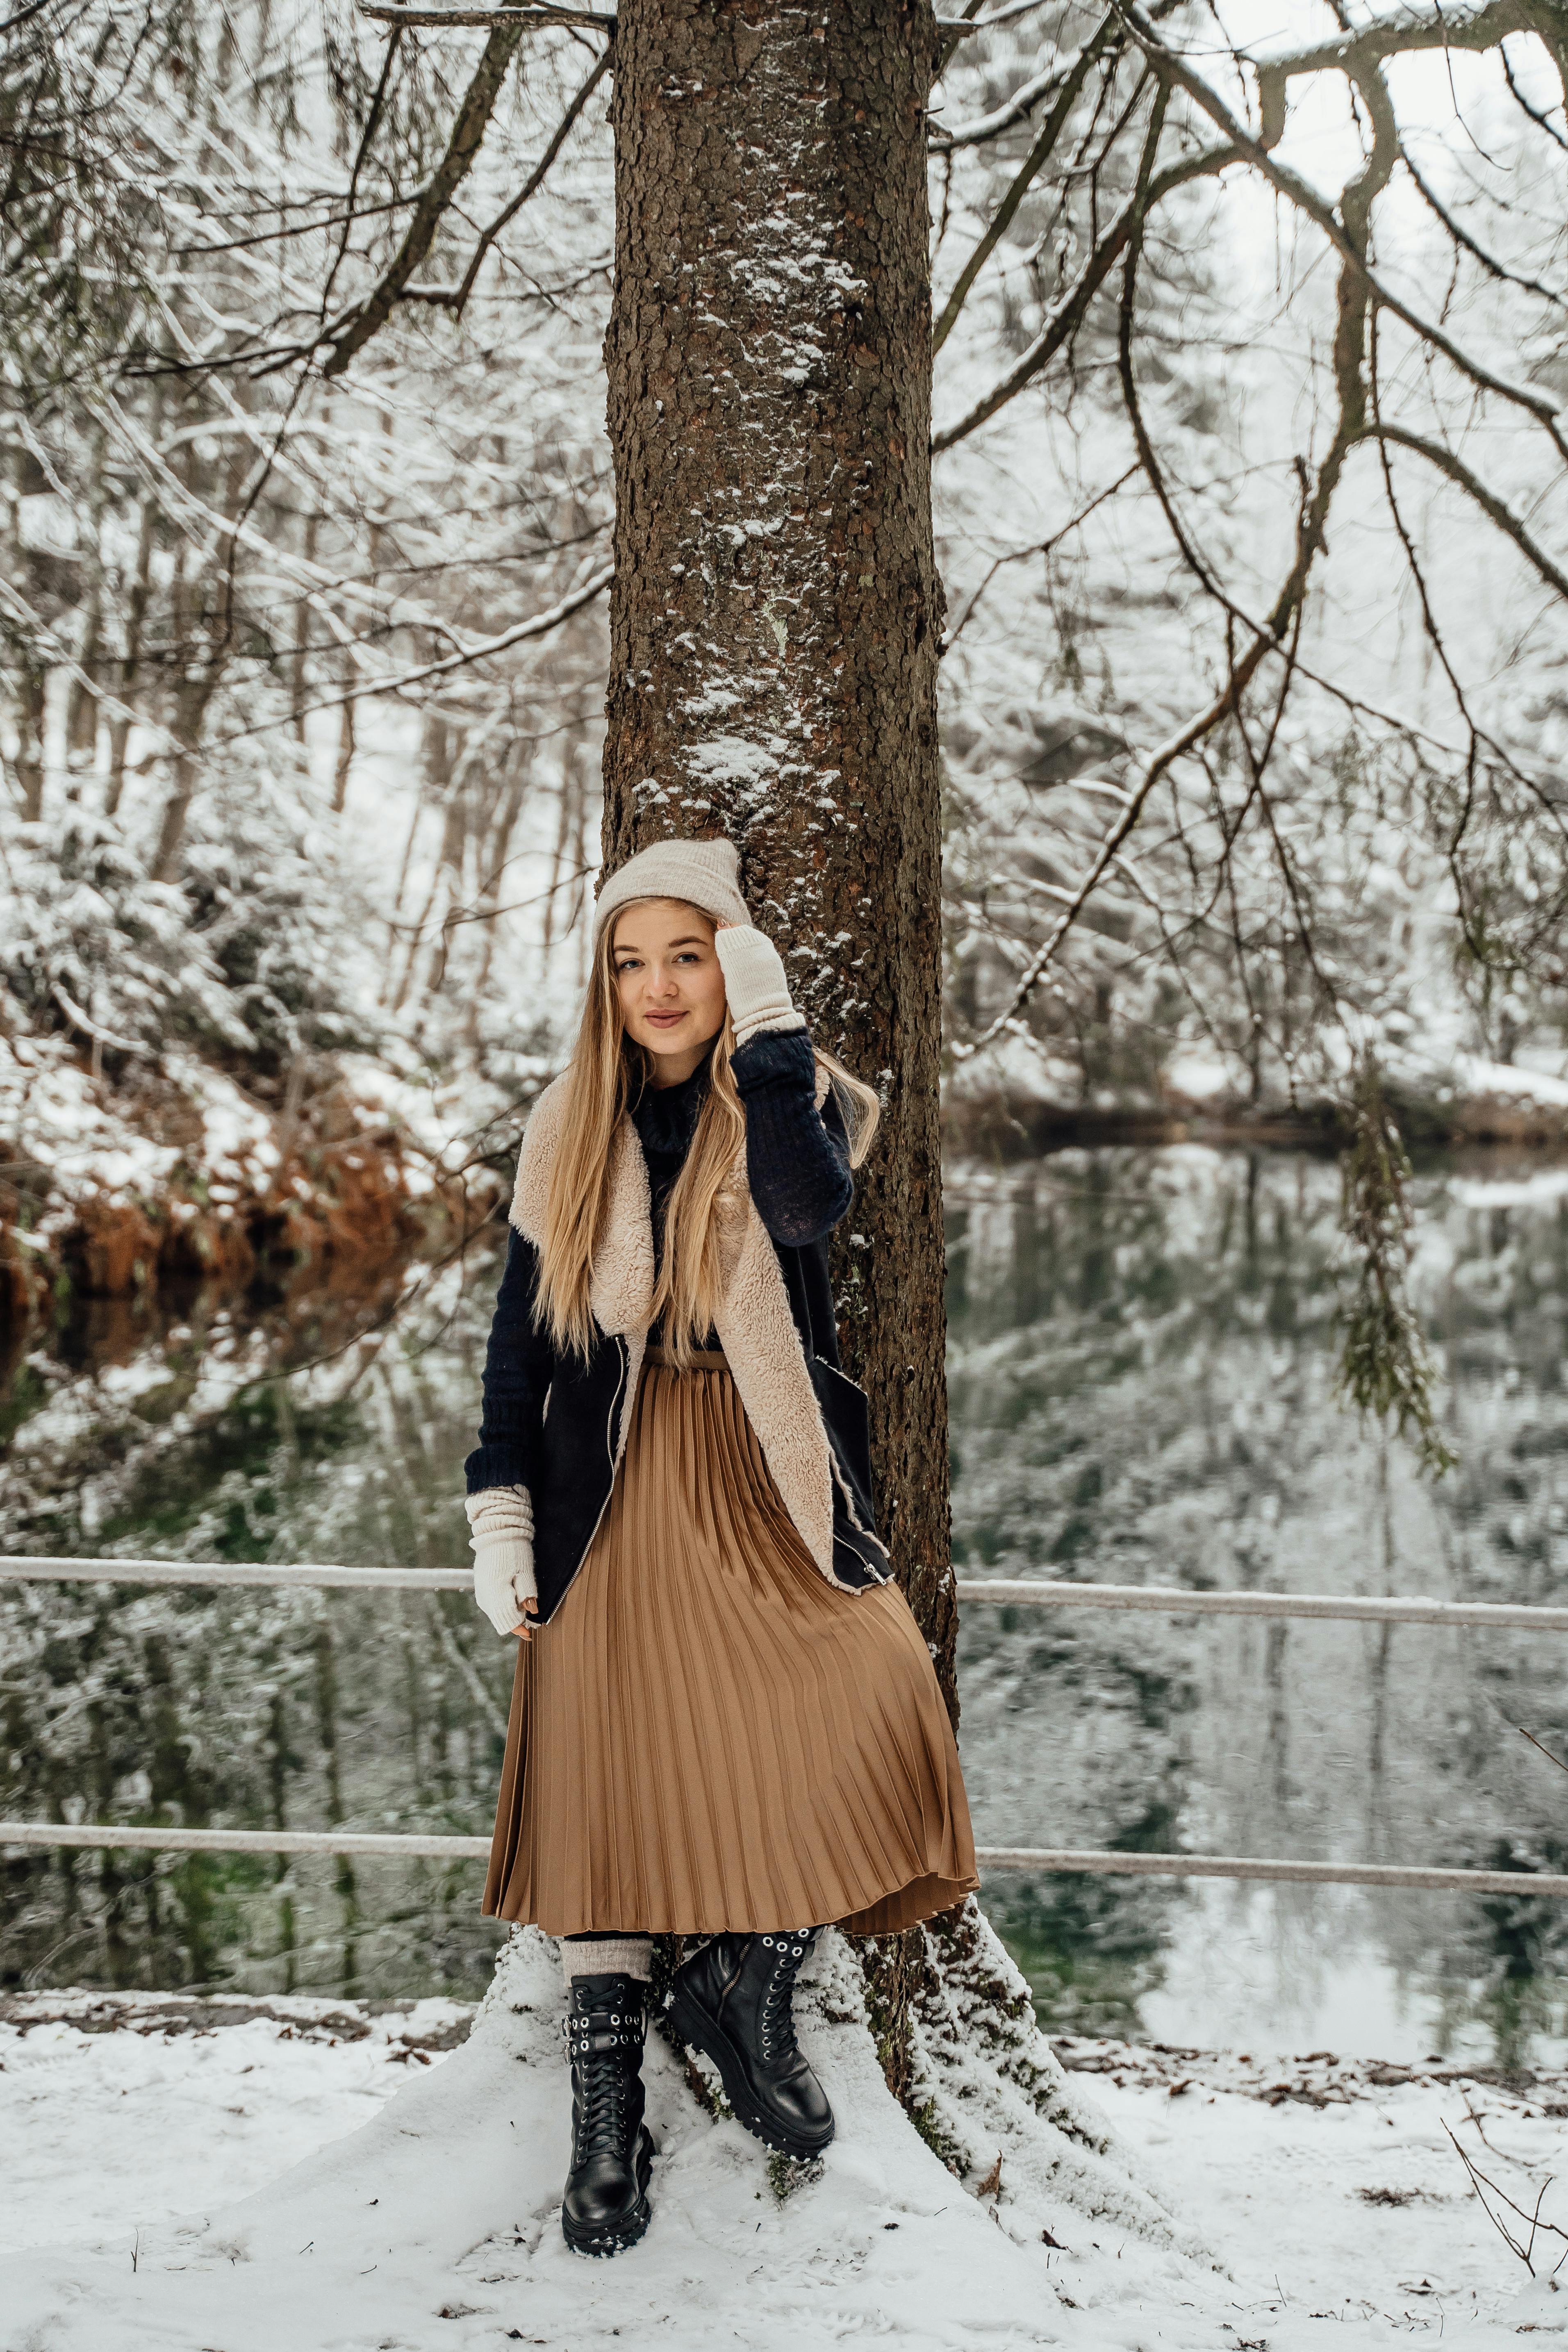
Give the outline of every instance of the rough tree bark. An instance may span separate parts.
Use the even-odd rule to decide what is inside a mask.
[[[845,1361],[868,1391],[881,1512],[898,1577],[928,1638],[953,1717],[955,1607],[950,1562],[937,1085],[940,1034],[939,818],[934,690],[942,601],[932,550],[929,455],[931,320],[928,257],[925,108],[938,38],[928,0],[834,0],[834,6],[760,5],[757,0],[633,0],[620,10],[615,47],[616,272],[605,358],[617,502],[604,839],[607,869],[659,836],[727,833],[742,845],[743,887],[759,922],[777,940],[815,1034],[883,1093],[886,1118],[835,1263]],[[904,2089],[908,2002],[920,1938],[885,1939],[868,1965],[885,2068]]]

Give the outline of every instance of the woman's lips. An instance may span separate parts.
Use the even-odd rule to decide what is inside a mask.
[[[660,1027],[670,1027],[687,1016],[684,1011],[670,1013],[651,1013],[644,1016],[650,1025]]]

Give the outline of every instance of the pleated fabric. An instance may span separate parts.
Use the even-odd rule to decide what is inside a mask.
[[[642,1373],[622,1470],[590,1552],[553,1617],[519,1653],[484,1911],[562,1936],[592,1930],[689,1934],[837,1922],[858,1932],[890,1933],[949,1907],[977,1885],[970,1817],[953,1737],[928,1651],[903,1597],[892,1584],[854,1595],[827,1584],[793,1525],[721,1357],[685,1371],[650,1361]]]

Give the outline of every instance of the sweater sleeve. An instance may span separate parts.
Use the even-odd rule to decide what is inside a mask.
[[[498,1486],[534,1487],[538,1471],[544,1402],[554,1371],[554,1353],[547,1338],[534,1328],[531,1311],[538,1270],[537,1253],[532,1244],[512,1228],[488,1342],[483,1376],[483,1405],[478,1446],[465,1461],[467,1489],[470,1496]]]
[[[801,1246],[826,1235],[846,1213],[853,1196],[848,1142],[837,1105],[830,1092],[820,1111],[816,1103],[816,1066],[807,1034],[801,1029],[786,1032],[760,1032],[734,1052],[731,1069],[747,1114],[747,1181],[760,1216],[773,1240],[785,1246]]]

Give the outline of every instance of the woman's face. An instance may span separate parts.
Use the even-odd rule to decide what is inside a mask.
[[[726,1010],[725,985],[714,945],[715,925],[708,917],[683,902],[668,900],[635,901],[616,919],[612,938],[612,964],[626,1033],[655,1057],[653,1083],[660,1087],[679,1083],[696,1069],[707,1046],[722,1026]]]

